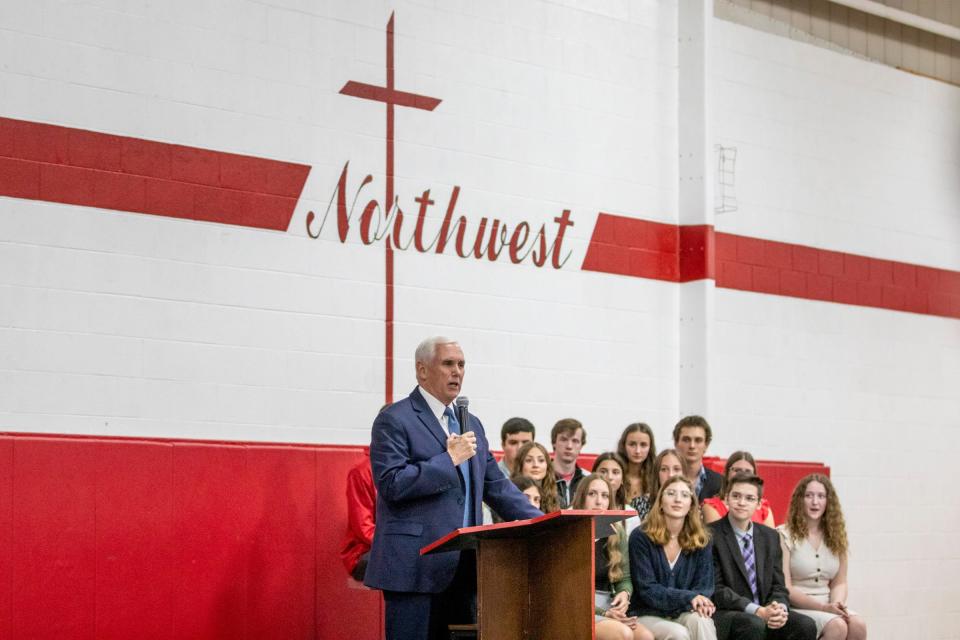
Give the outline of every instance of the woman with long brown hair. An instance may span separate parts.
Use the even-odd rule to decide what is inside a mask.
[[[603,452],[595,460],[591,470],[591,474],[600,476],[607,480],[611,487],[611,509],[624,510],[634,510],[626,502],[624,481],[627,463],[616,453],[612,452]],[[627,536],[642,523],[638,515],[625,519],[624,526]]]
[[[725,500],[728,488],[734,475],[740,474],[747,475],[759,475],[754,457],[748,451],[736,451],[727,458],[723,475],[723,481],[719,495],[705,499],[701,506],[705,523],[709,524],[718,520],[727,515],[728,510]],[[775,526],[772,508],[767,498],[762,498],[753,516],[752,521],[774,528]]]
[[[541,490],[541,500],[540,509],[545,513],[550,513],[559,510],[559,498],[557,488],[556,478],[548,452],[544,446],[536,442],[529,442],[521,447],[515,458],[511,477],[526,476],[537,482]]]
[[[633,593],[629,613],[638,616],[638,622],[651,630],[657,640],[668,638],[699,640],[716,640],[716,631],[712,617],[716,607],[711,600],[714,590],[713,558],[708,534],[702,523],[695,490],[691,482],[683,476],[673,476],[664,480],[643,526],[631,534],[629,544],[630,565]]]
[[[865,640],[866,626],[862,618],[846,606],[847,584],[848,544],[843,514],[837,494],[829,478],[822,474],[810,474],[799,481],[791,497],[786,524],[778,528],[781,538],[785,582],[790,594],[790,603],[795,610],[812,618],[816,624],[818,637],[827,640]]]
[[[602,453],[597,456],[591,469],[591,475],[599,475],[608,481],[611,486],[611,504],[610,509],[623,509],[628,506],[626,499],[626,490],[624,482],[626,463],[617,453],[607,451]]]
[[[671,448],[662,450],[654,459],[652,464],[653,472],[653,477],[650,487],[651,493],[642,497],[633,503],[641,522],[645,519],[650,510],[651,506],[663,483],[673,476],[680,475],[687,476],[688,464],[685,458],[676,450]]]
[[[626,464],[626,472],[624,478],[624,484],[626,496],[625,503],[639,512],[638,503],[643,497],[650,503],[656,495],[653,491],[654,477],[656,473],[653,463],[657,454],[654,435],[650,426],[642,422],[637,422],[627,426],[622,433],[618,442],[617,452]]]
[[[620,523],[615,523],[613,535],[595,541],[595,627],[597,640],[654,640],[653,635],[633,618],[626,615],[632,590],[626,532]],[[606,479],[599,475],[593,474],[579,483],[572,501],[572,509],[595,510],[617,509],[613,502],[614,490]]]

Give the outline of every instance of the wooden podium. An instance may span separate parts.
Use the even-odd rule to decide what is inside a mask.
[[[477,636],[479,640],[583,640],[594,637],[594,539],[611,535],[613,523],[637,514],[632,511],[603,511],[563,510],[532,519],[458,529],[422,549],[420,555],[475,548],[477,557]]]

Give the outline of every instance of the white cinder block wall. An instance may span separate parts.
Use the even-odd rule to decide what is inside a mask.
[[[871,637],[959,638],[960,596],[955,577],[960,566],[955,534],[960,523],[960,508],[950,495],[954,475],[952,457],[960,445],[960,323],[953,319],[717,289],[715,349],[716,449],[723,453],[746,444],[766,459],[820,459],[829,463],[844,505],[851,540],[850,603],[868,616]],[[716,19],[714,23],[715,95],[714,126],[719,145],[737,148],[736,194],[740,210],[717,216],[717,230],[954,270],[960,269],[960,154],[960,91],[956,87]]]
[[[396,108],[395,192],[405,213],[416,214],[414,198],[429,188],[436,203],[427,214],[428,235],[436,233],[454,186],[460,187],[456,213],[468,216],[472,233],[482,216],[537,229],[569,209],[572,221],[563,246],[570,257],[562,270],[454,257],[395,251],[395,398],[413,388],[411,351],[424,335],[443,331],[462,338],[472,365],[468,385],[478,412],[493,426],[517,412],[545,425],[564,415],[578,415],[595,430],[624,424],[638,415],[667,424],[676,412],[676,288],[670,284],[579,272],[598,210],[669,222],[676,218],[676,7],[666,2],[590,6],[520,3],[474,3],[436,7],[416,3],[189,2],[187,3],[5,3],[1,46],[5,52],[0,116],[309,164],[313,168],[287,234],[6,198],[2,206],[3,341],[0,421],[16,430],[342,443],[362,442],[384,397],[384,247],[361,244],[356,218],[345,244],[336,236],[335,209],[319,240],[306,237],[307,211],[325,212],[346,162],[351,199],[368,173],[358,212],[369,197],[385,200],[384,106],[338,93],[346,81],[385,84],[386,20],[396,11],[395,86],[443,100],[435,112]]]
[[[395,398],[413,388],[411,353],[424,334],[445,333],[460,337],[470,364],[465,391],[492,432],[509,415],[527,415],[545,432],[558,417],[578,416],[589,428],[588,451],[610,449],[624,424],[640,418],[653,424],[663,447],[678,415],[678,285],[579,270],[599,211],[676,224],[678,199],[677,2],[309,2],[305,1],[77,2],[10,0],[0,8],[0,116],[308,164],[311,172],[287,233],[0,197],[0,425],[14,431],[361,444],[384,397],[384,246],[362,244],[355,219],[345,244],[337,239],[334,211],[318,240],[305,233],[307,211],[324,212],[347,161],[350,199],[370,173],[359,202],[385,198],[384,106],[338,93],[345,82],[385,83],[385,24],[396,13],[396,88],[442,99],[434,112],[396,108],[395,191],[407,215],[427,188],[435,202],[425,225],[435,234],[454,186],[460,187],[457,209],[474,229],[482,216],[538,228],[569,208],[573,222],[564,244],[571,257],[562,269],[427,254],[395,251]],[[710,379],[716,455],[744,447],[765,458],[819,460],[831,465],[846,506],[852,539],[851,604],[868,616],[872,637],[957,637],[960,562],[954,541],[960,510],[950,498],[952,457],[960,442],[960,324],[955,320],[716,289]],[[842,55],[713,20],[711,121],[717,143],[738,148],[737,212],[716,217],[718,231],[960,270],[959,89]]]

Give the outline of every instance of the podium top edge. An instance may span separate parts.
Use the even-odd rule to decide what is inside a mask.
[[[555,521],[566,520],[598,519],[605,522],[613,522],[636,516],[638,512],[631,510],[578,510],[568,509],[549,513],[533,518],[493,524],[459,528],[440,538],[420,550],[420,555],[425,555],[436,551],[454,550],[461,547],[455,546],[449,549],[441,549],[449,545],[459,538],[463,538],[471,535],[513,529],[517,529]]]

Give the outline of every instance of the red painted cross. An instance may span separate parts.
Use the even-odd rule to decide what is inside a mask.
[[[386,103],[386,193],[385,206],[388,212],[393,205],[394,195],[394,105],[432,111],[441,103],[439,99],[397,90],[395,86],[394,69],[394,15],[392,12],[386,28],[386,87],[377,86],[349,80],[339,92],[342,94]],[[390,242],[386,242],[385,274],[386,288],[385,313],[385,402],[393,403],[393,250]]]

